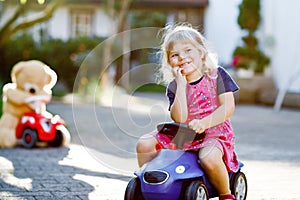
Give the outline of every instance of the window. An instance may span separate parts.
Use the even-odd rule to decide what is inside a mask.
[[[92,24],[92,12],[88,10],[79,10],[77,11],[72,11],[71,14],[71,33],[72,37],[91,36],[92,34],[91,28]]]

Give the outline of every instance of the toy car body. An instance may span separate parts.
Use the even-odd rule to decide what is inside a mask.
[[[30,113],[25,113],[22,117],[16,129],[16,138],[22,140],[22,144],[27,148],[32,148],[36,143],[37,142],[48,142],[50,146],[59,146],[62,144],[63,138],[62,131],[61,133],[60,128],[61,126],[65,126],[65,122],[64,121],[60,116],[56,115],[53,117],[46,117],[38,113],[34,112],[28,112]]]
[[[218,196],[216,189],[212,186],[198,162],[197,152],[193,151],[174,150],[166,149],[161,149],[158,155],[151,161],[145,164],[140,170],[135,172],[136,177],[132,178],[128,184],[125,193],[125,200],[136,200],[140,199],[151,200],[157,199],[162,200],[174,200],[178,199],[195,200],[206,200]],[[245,174],[240,170],[244,164],[239,163],[240,169],[234,173],[229,173],[231,193],[232,192],[238,200],[245,200],[247,193],[247,182]],[[175,127],[177,126],[182,130],[185,128],[175,123]],[[172,124],[170,129],[174,130],[174,124]]]

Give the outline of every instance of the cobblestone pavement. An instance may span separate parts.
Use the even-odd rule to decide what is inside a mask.
[[[8,200],[23,199],[89,199],[93,200],[112,199],[123,199],[124,192],[128,181],[137,167],[134,151],[135,143],[138,137],[154,129],[157,123],[169,120],[166,110],[166,102],[160,97],[150,99],[140,98],[126,98],[113,103],[113,107],[88,104],[67,104],[60,102],[53,102],[47,107],[51,113],[59,113],[65,120],[72,135],[72,145],[68,148],[36,148],[28,150],[21,147],[9,149],[0,149],[0,199]],[[246,165],[243,169],[247,177],[249,186],[248,199],[253,200],[266,199],[279,200],[300,199],[299,187],[300,183],[300,150],[299,146],[300,138],[299,132],[300,126],[300,110],[293,110],[285,109],[279,112],[275,112],[269,107],[238,105],[232,121],[236,134],[236,150],[240,160]]]
[[[37,199],[68,199],[72,200],[91,199],[122,199],[123,195],[129,176],[118,173],[100,164],[96,161],[79,145],[71,145],[71,148],[61,148],[31,149],[29,150],[21,148],[7,149],[2,149],[0,155],[0,199],[5,200],[26,199],[30,200]]]

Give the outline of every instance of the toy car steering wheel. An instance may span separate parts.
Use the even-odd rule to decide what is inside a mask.
[[[170,123],[162,123],[156,126],[159,133],[167,135],[172,136],[174,137],[172,141],[172,143],[176,144],[176,147],[180,149],[182,148],[185,142],[200,140],[204,138],[205,134],[203,133],[200,134],[189,128],[187,124],[178,123],[172,122],[168,122]]]

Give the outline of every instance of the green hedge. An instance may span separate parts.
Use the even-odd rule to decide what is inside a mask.
[[[166,87],[162,85],[150,83],[148,84],[143,85],[135,90],[135,92],[145,92],[160,93],[165,93],[166,91]]]
[[[233,55],[236,61],[235,65],[238,68],[252,69],[257,73],[263,73],[266,66],[270,63],[270,59],[259,49],[259,42],[255,35],[255,31],[256,31],[259,25],[261,20],[260,11],[261,6],[260,5],[260,0],[243,0],[239,6],[239,10],[238,23],[241,29],[247,31],[247,35],[242,37],[243,42],[243,46],[238,46],[234,51]]]
[[[2,98],[0,101],[0,109],[1,107],[0,112],[0,118],[2,114]]]
[[[4,83],[11,82],[10,77],[10,72],[13,65],[22,60],[28,60],[35,59],[40,60],[48,65],[55,70],[58,75],[60,83],[61,81],[68,92],[71,92],[73,87],[74,81],[80,65],[85,58],[77,55],[85,55],[105,39],[103,38],[86,38],[72,39],[65,41],[58,39],[51,39],[47,41],[44,41],[41,43],[34,42],[33,38],[28,35],[24,35],[13,39],[9,41],[4,45],[0,47],[0,69],[1,67],[0,80]]]
[[[1,81],[0,79],[0,118],[2,114],[2,104],[3,106],[2,100],[3,96],[2,98],[2,91],[3,83]]]

